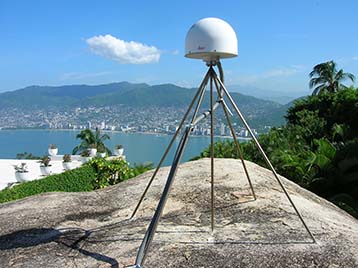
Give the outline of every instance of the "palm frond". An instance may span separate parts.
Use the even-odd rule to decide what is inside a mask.
[[[107,134],[103,134],[100,138],[99,140],[102,141],[111,139],[109,138],[111,137]]]
[[[349,73],[344,73],[341,75],[341,79],[343,80],[347,80],[348,79],[352,81],[354,84],[355,80],[355,76],[353,74]]]
[[[328,91],[327,89],[327,85],[323,84],[325,85],[321,85],[315,88],[312,94],[313,95],[317,95],[322,94],[327,91]]]
[[[355,80],[355,76],[354,75],[350,73],[346,73],[347,76],[354,84]]]
[[[321,77],[315,77],[317,78],[312,78],[309,83],[309,87],[312,88],[317,86],[318,85],[325,84],[326,82],[326,80]]]
[[[336,64],[333,60],[327,62],[321,63],[313,67],[313,69],[309,75],[311,78],[309,82],[309,87],[314,89],[312,95],[317,95],[326,92],[334,93],[338,91],[342,88],[346,88],[346,86],[341,83],[344,79],[349,79],[354,82],[355,78],[353,74],[348,73],[344,73],[342,69],[337,71]]]

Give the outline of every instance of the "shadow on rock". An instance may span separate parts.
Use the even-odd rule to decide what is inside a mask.
[[[116,268],[119,267],[118,263],[115,259],[105,255],[98,253],[89,251],[80,246],[81,242],[86,240],[92,233],[92,231],[77,228],[55,229],[53,228],[35,228],[31,229],[17,231],[6,235],[0,236],[0,250],[6,250],[20,248],[24,248],[33,247],[42,244],[53,242],[60,244],[77,251],[84,255],[91,257],[99,261],[105,262],[111,265],[112,268]]]

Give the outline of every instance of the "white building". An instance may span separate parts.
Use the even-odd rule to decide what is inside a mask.
[[[221,123],[220,128],[220,135],[223,136],[226,134],[226,128],[225,124]]]

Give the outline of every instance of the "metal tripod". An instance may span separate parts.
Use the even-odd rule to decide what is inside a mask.
[[[207,62],[208,70],[204,78],[177,129],[144,191],[131,217],[132,219],[138,210],[146,194],[180,131],[193,108],[196,102],[196,105],[190,122],[185,128],[176,151],[166,183],[158,205],[138,251],[135,265],[131,267],[141,268],[143,264],[157,228],[160,219],[181,159],[189,139],[191,133],[196,125],[204,119],[210,116],[210,137],[211,141],[210,148],[211,172],[211,231],[213,231],[215,226],[214,219],[214,126],[214,113],[221,104],[236,148],[239,154],[252,194],[254,201],[256,197],[246,165],[234,130],[230,119],[229,114],[232,114],[224,99],[225,95],[238,115],[273,174],[296,213],[313,242],[315,242],[314,238],[278,176],[275,170],[239,109],[229,93],[223,83],[223,74],[220,61]],[[210,84],[210,109],[199,115],[198,115],[206,90],[208,83]],[[214,104],[214,85],[217,92],[217,99]],[[220,73],[220,79],[213,66],[217,65]]]

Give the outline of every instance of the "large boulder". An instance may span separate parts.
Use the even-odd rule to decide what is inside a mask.
[[[215,159],[215,229],[213,234],[210,229],[210,159],[204,159],[186,163],[180,166],[156,234],[145,261],[144,267],[248,267],[256,268],[273,267],[308,267],[347,268],[358,267],[358,221],[334,205],[282,177],[281,179],[316,240],[313,242],[270,171],[250,162],[246,162],[257,197],[256,202],[252,198],[246,176],[240,161],[231,159]],[[153,172],[148,172],[136,178],[99,191],[78,193],[47,193],[0,205],[0,267],[123,267],[134,264],[137,251],[160,197],[170,168],[166,167],[160,170],[135,218],[128,220]]]

